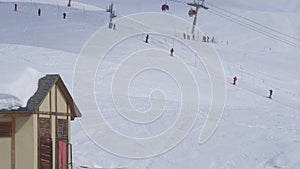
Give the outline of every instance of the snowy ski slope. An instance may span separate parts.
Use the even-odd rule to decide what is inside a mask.
[[[134,169],[142,168],[149,169],[160,168],[165,169],[169,168],[248,169],[300,169],[300,163],[300,68],[300,29],[299,12],[300,2],[296,0],[256,1],[229,0],[225,2],[220,0],[207,0],[208,11],[200,10],[198,24],[203,33],[215,37],[217,43],[213,44],[218,52],[223,65],[226,81],[226,99],[223,117],[218,128],[212,137],[204,144],[199,144],[199,135],[208,114],[212,94],[210,90],[209,76],[201,62],[187,46],[194,44],[199,44],[199,48],[211,44],[202,43],[201,31],[195,41],[183,39],[182,33],[191,30],[190,25],[171,25],[162,29],[174,35],[173,37],[150,33],[149,45],[143,42],[146,34],[139,34],[123,40],[112,48],[98,68],[95,78],[95,97],[98,105],[107,121],[116,131],[131,137],[149,137],[157,135],[169,128],[176,119],[181,97],[180,90],[175,80],[166,74],[156,71],[146,71],[135,78],[129,89],[130,99],[134,108],[141,111],[146,111],[149,107],[149,92],[156,88],[164,91],[166,98],[166,104],[164,113],[157,121],[147,124],[132,123],[119,114],[113,104],[110,87],[115,72],[124,58],[138,50],[150,50],[154,48],[163,51],[167,54],[158,57],[169,57],[168,52],[172,46],[175,50],[175,55],[185,62],[196,78],[199,88],[200,104],[197,118],[191,131],[180,144],[168,152],[152,158],[140,159],[123,158],[112,154],[102,149],[90,139],[82,129],[78,120],[72,124],[72,138],[75,169],[83,166],[94,168],[118,168],[122,167]],[[66,8],[66,2],[49,0],[18,1],[19,11],[13,11],[13,1],[0,1],[0,73],[13,79],[17,70],[28,70],[28,68],[44,73],[60,73],[69,89],[72,90],[73,73],[75,69],[76,60],[82,48],[91,35],[108,22],[108,14],[102,10],[108,6],[109,1],[105,0],[98,1],[92,0],[84,1],[80,0],[75,3],[74,8]],[[116,0],[114,3],[119,17],[140,12],[160,12],[160,5],[165,1],[157,0],[150,1],[138,0]],[[192,21],[187,15],[189,7],[182,3],[169,1],[170,9],[168,14]],[[144,31],[144,27],[128,27],[119,31],[117,26],[117,30],[109,32],[114,36],[118,31],[129,32],[133,30]],[[231,85],[233,76],[238,76],[237,86]],[[98,121],[92,121],[91,125],[97,133]],[[273,100],[267,99],[269,89],[273,90]],[[42,8],[42,17],[37,17],[37,8]],[[62,19],[62,12],[67,12],[67,20]],[[82,95],[82,97],[93,97]]]

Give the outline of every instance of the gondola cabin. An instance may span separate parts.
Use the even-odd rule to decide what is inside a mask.
[[[169,7],[166,3],[162,5],[161,10],[164,11],[169,11]]]
[[[81,116],[81,114],[67,89],[59,75],[47,75],[39,79],[37,90],[27,102],[27,106],[16,109],[0,109],[0,169],[71,169],[72,167],[71,127],[70,122],[76,118]],[[26,86],[31,84],[22,84]]]
[[[188,12],[189,17],[192,17],[196,15],[196,10],[195,10],[191,8]]]

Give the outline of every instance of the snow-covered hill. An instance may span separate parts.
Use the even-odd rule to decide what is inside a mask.
[[[171,59],[168,52],[172,46],[175,50],[175,55],[185,63],[193,74],[199,87],[200,104],[197,118],[191,131],[179,144],[169,151],[154,157],[139,159],[124,158],[110,153],[101,148],[96,141],[87,136],[77,120],[72,125],[72,137],[75,168],[82,166],[112,168],[122,167],[136,169],[172,168],[249,169],[300,169],[300,76],[299,72],[300,62],[300,30],[299,12],[300,2],[296,0],[285,1],[281,0],[271,1],[207,0],[206,4],[210,10],[200,10],[198,24],[201,31],[197,32],[196,40],[183,40],[182,32],[190,33],[191,26],[179,24],[153,25],[153,27],[161,27],[162,34],[150,33],[149,45],[143,42],[148,29],[143,23],[135,27],[131,24],[117,25],[116,31],[110,30],[103,38],[103,45],[108,42],[110,37],[118,37],[121,32],[145,32],[123,39],[113,47],[97,67],[94,83],[95,98],[102,115],[115,130],[129,137],[142,138],[159,135],[169,128],[176,121],[181,101],[181,88],[171,76],[156,70],[148,70],[138,74],[131,83],[129,90],[131,104],[135,109],[144,112],[151,107],[148,96],[150,92],[156,89],[164,91],[166,100],[163,114],[153,123],[143,124],[133,123],[121,115],[116,109],[111,93],[111,84],[116,71],[124,59],[138,51],[143,53],[149,50],[159,50],[165,53],[158,56]],[[18,3],[19,8],[17,12],[13,11],[13,1],[0,1],[0,68],[1,75],[14,79],[15,70],[27,70],[32,68],[43,73],[60,73],[70,91],[75,83],[73,77],[78,56],[86,41],[102,26],[107,27],[108,15],[104,10],[110,2],[106,0],[99,1],[89,0],[74,2],[74,7],[67,8],[62,1],[49,0],[43,1],[37,0],[29,1],[23,0]],[[199,50],[213,45],[218,53],[224,69],[226,81],[226,99],[223,116],[216,131],[205,144],[199,144],[199,135],[209,112],[212,96],[208,73],[201,61],[188,46],[199,44]],[[123,16],[140,12],[160,12],[160,6],[166,1],[156,0],[149,1],[141,0],[115,0],[114,4],[119,18]],[[168,1],[170,8],[169,15],[182,18],[192,23],[192,19],[187,16],[188,6],[179,2]],[[218,43],[210,44],[201,42],[203,33],[215,38]],[[90,122],[90,128],[97,132],[101,126],[96,119]],[[269,89],[273,89],[273,99],[268,99]],[[234,76],[238,78],[236,87],[231,84]],[[37,8],[42,8],[42,16],[37,16]],[[67,19],[62,19],[62,12],[67,12]],[[97,109],[91,109],[95,116],[99,116]],[[94,97],[90,95],[81,95],[82,98]],[[86,116],[83,111],[82,121]],[[86,71],[89,72],[91,68],[87,67]],[[174,36],[164,36],[169,33]]]

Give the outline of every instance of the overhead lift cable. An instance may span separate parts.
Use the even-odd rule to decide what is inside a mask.
[[[218,7],[218,8],[216,8],[216,5],[212,6],[209,4],[207,4],[211,6],[210,8],[211,9],[207,11],[219,17],[225,18],[226,19],[232,22],[240,25],[247,28],[264,35],[268,37],[286,44],[293,47],[300,49],[300,40],[289,35],[281,32],[274,29],[261,24],[248,18],[235,14],[234,13]],[[215,10],[218,9],[221,9],[221,11]]]

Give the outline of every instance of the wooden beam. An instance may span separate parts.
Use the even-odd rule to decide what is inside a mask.
[[[70,163],[69,156],[70,151],[69,146],[70,139],[69,141],[70,138],[69,135],[70,134],[69,123],[69,116],[67,116],[67,164],[69,164]],[[67,105],[67,114],[68,112],[68,103]],[[69,165],[66,167],[69,168]]]
[[[55,111],[56,113],[58,109],[57,106],[57,85],[55,85]]]
[[[15,116],[13,115],[11,116],[12,120],[12,127],[11,131],[12,130],[11,145],[11,169],[15,169],[15,127],[16,129],[15,124]]]
[[[57,139],[58,141],[57,136],[58,136],[57,133],[57,125],[58,127],[57,122],[58,124],[57,119],[58,121],[57,115],[55,115],[55,138],[54,142],[55,146],[55,152],[52,153],[55,154],[55,168],[58,169],[58,144],[56,143],[58,143]]]
[[[55,83],[55,97],[54,95],[55,99],[55,138],[54,142],[55,146],[55,152],[52,153],[55,154],[55,168],[58,169],[58,151],[57,136],[58,136],[57,133],[58,124],[57,119],[58,121],[57,112],[57,86]]]
[[[34,113],[27,113],[29,112],[23,113],[20,112],[16,113],[10,112],[12,113],[2,114],[0,116],[2,118],[9,118],[13,116],[18,117],[27,117],[33,114]]]
[[[38,169],[40,169],[40,157],[41,159],[40,150],[40,122],[39,113],[37,113],[37,134],[38,136],[37,137],[38,141],[37,139],[38,145],[37,144],[38,148],[38,153],[37,151],[38,157],[37,156],[38,159]]]
[[[46,112],[40,111],[39,114],[44,115],[52,115],[65,116],[72,116],[72,114],[70,113],[65,113],[57,112],[53,112],[49,113],[51,112]]]
[[[50,88],[49,95],[49,100],[50,112],[52,112],[52,91],[51,93],[52,90]]]

